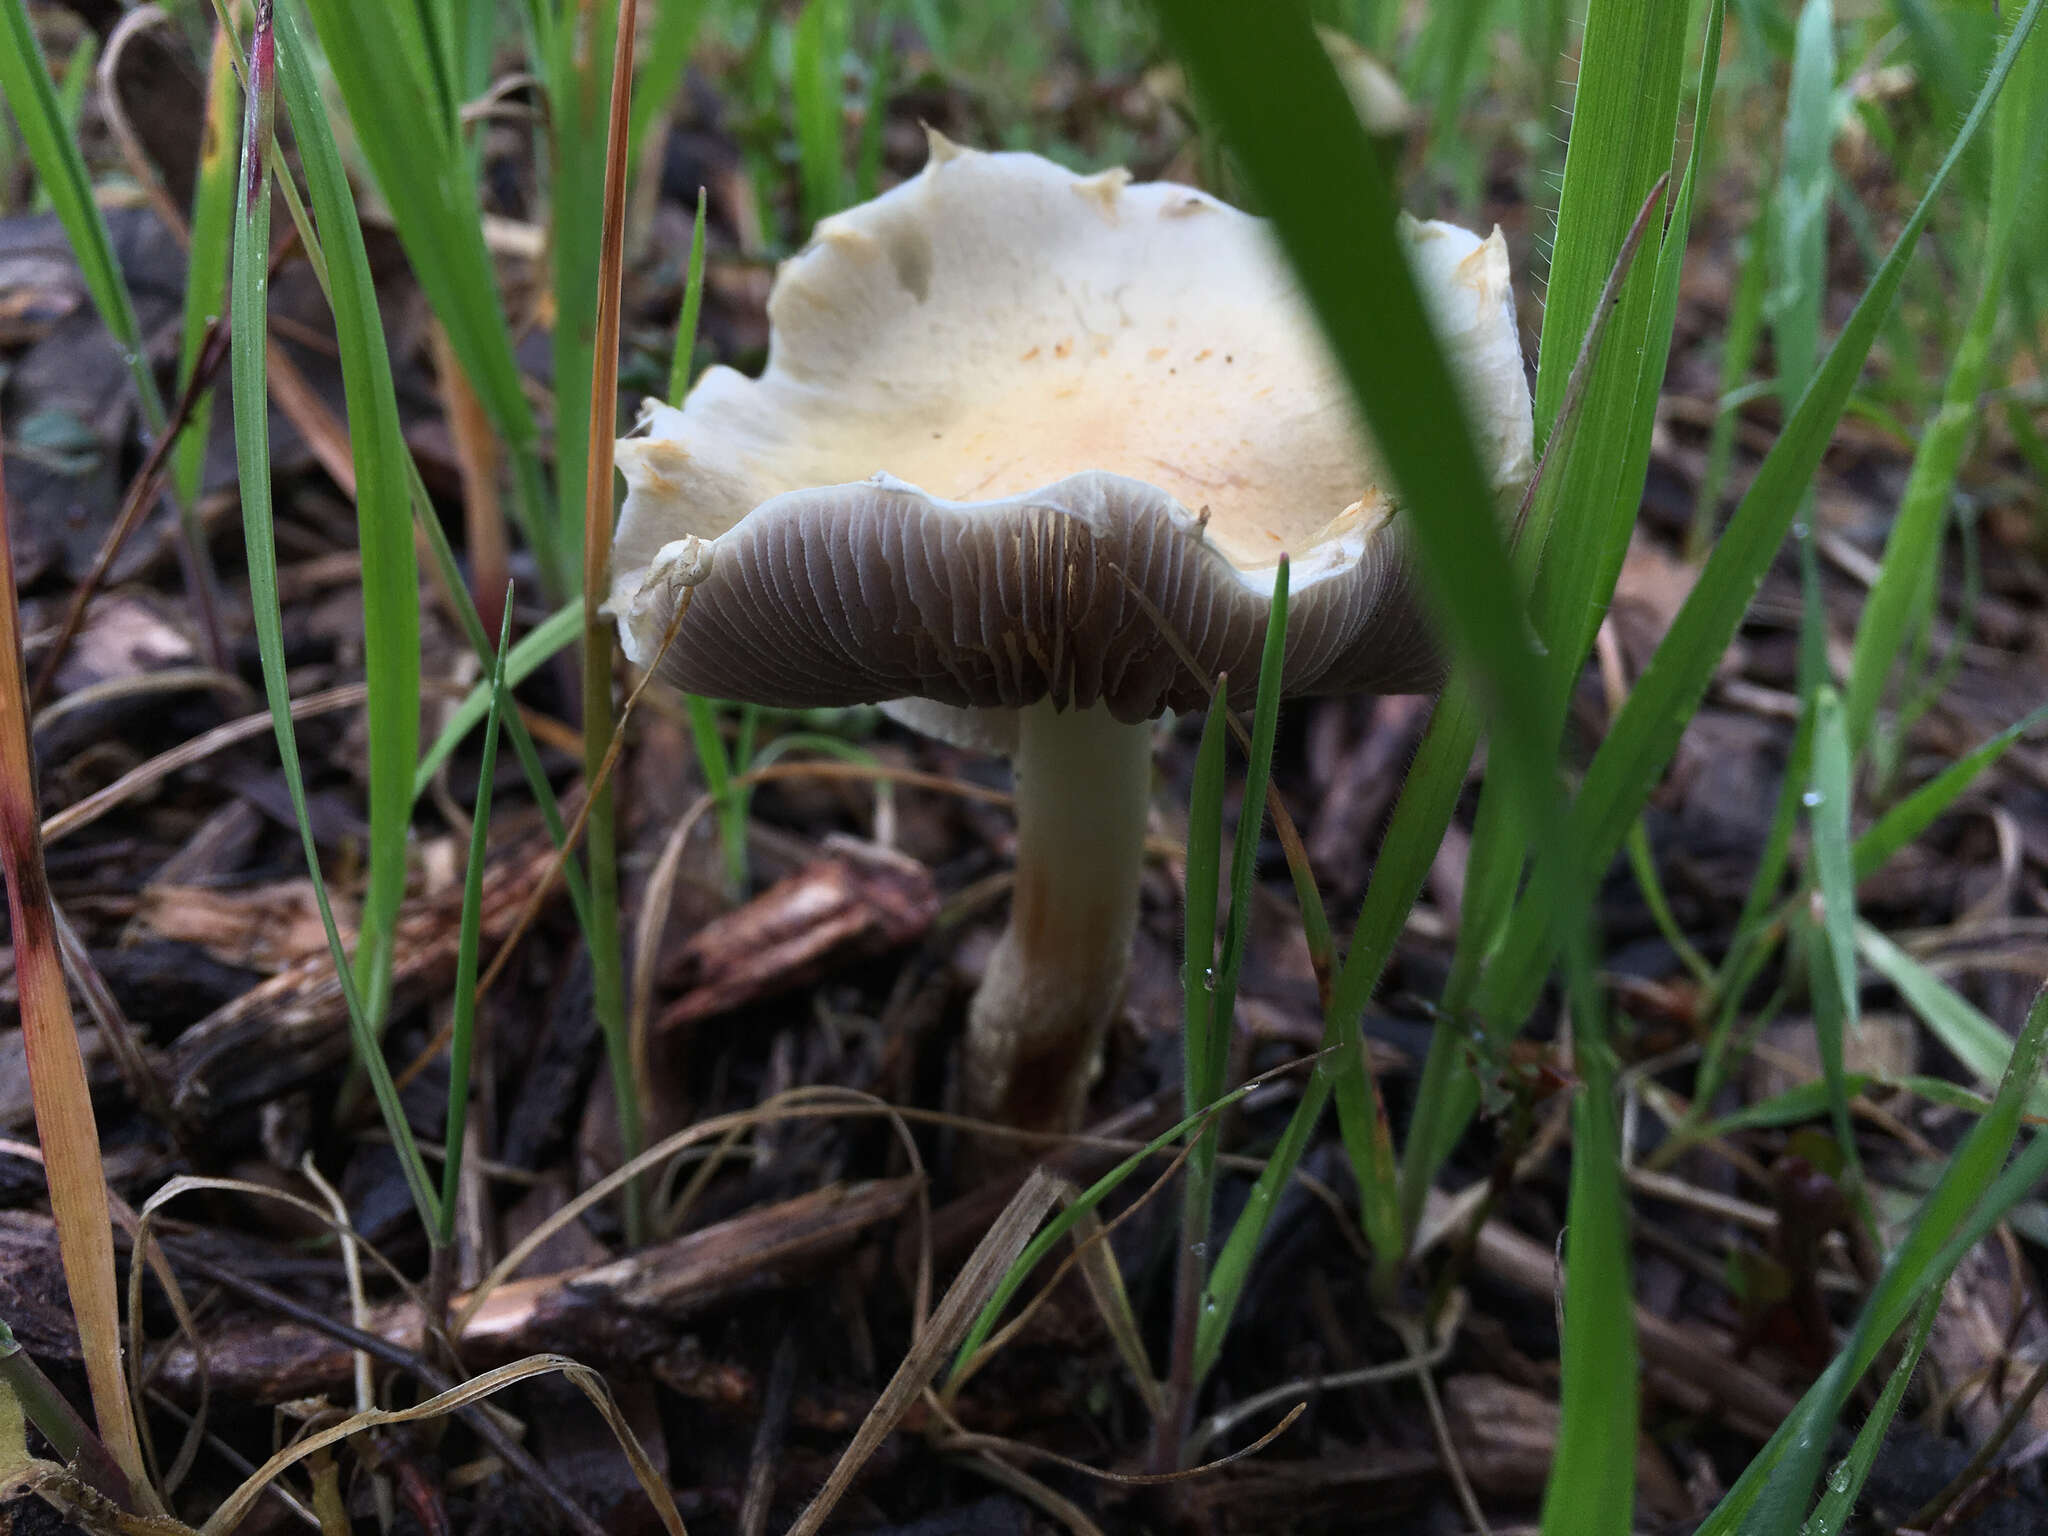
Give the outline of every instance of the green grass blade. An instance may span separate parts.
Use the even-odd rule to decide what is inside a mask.
[[[1835,1132],[1850,1169],[1860,1172],[1844,1079],[1844,1035],[1860,1026],[1860,991],[1857,983],[1855,883],[1850,823],[1852,785],[1849,742],[1840,699],[1832,688],[1823,687],[1816,694],[1812,780],[1803,798],[1807,810],[1817,882],[1825,906],[1822,928],[1827,954],[1827,966],[1815,968],[1815,1024],[1818,1053],[1828,1091]]]
[[[1930,1290],[1937,1292],[1958,1260],[2014,1202],[2035,1193],[2048,1168],[2048,1136],[2036,1137],[2010,1169],[2000,1173],[2015,1139],[2028,1096],[2039,1089],[2044,1052],[2048,1050],[2048,994],[2042,995],[2030,1011],[1992,1105],[1965,1138],[1922,1203],[1906,1239],[1892,1255],[1866,1303],[1847,1344],[1696,1533],[1701,1536],[1794,1536],[1801,1524],[1835,1424],[1851,1391],[1878,1353]]]
[[[250,59],[230,280],[232,330],[230,356],[238,466],[251,603],[267,699],[304,854],[347,1010],[354,1044],[367,1071],[423,1222],[432,1230],[437,1224],[437,1200],[370,1022],[332,913],[307,810],[303,777],[292,720],[277,583],[266,382],[266,312],[271,170],[268,160],[275,106],[276,46],[268,0],[259,0]]]
[[[1396,238],[1394,206],[1378,161],[1305,11],[1291,2],[1249,9],[1222,0],[1158,0],[1164,30],[1237,155],[1240,167],[1304,287],[1408,512],[1406,523],[1455,652],[1469,663],[1488,716],[1493,752],[1540,846],[1549,846],[1556,819],[1556,779],[1538,698],[1525,684],[1534,658],[1525,610],[1461,401]],[[1289,100],[1289,113],[1275,114],[1269,104]]]
[[[380,1030],[388,1001],[397,919],[405,891],[412,794],[420,734],[420,592],[406,469],[408,458],[373,280],[350,189],[311,70],[303,36],[288,7],[277,14],[279,88],[288,109],[325,255],[348,413],[351,454],[357,475],[356,507],[364,610],[364,658],[369,697],[369,873],[356,966],[371,1029]]]
[[[1222,687],[1213,695],[1196,756],[1189,808],[1185,869],[1182,977],[1183,1021],[1184,1110],[1193,1112],[1215,1096],[1211,1084],[1223,1076],[1228,1036],[1217,1031],[1216,976],[1222,830],[1228,704]]]
[[[1595,0],[1588,8],[1539,357],[1535,414],[1542,439],[1552,434],[1570,389],[1571,374],[1647,196],[1673,168],[1689,7],[1629,0]],[[1675,311],[1677,271],[1688,235],[1683,217],[1672,219],[1658,264],[1632,263],[1604,321],[1612,342],[1601,346],[1584,385],[1581,416],[1557,492],[1572,521],[1560,534],[1542,533],[1543,568],[1536,587],[1535,622],[1547,650],[1543,700],[1547,749],[1554,758],[1569,695],[1609,603],[1639,506],[1672,326],[1660,312],[1659,275],[1668,268],[1669,307]],[[1711,99],[1715,49],[1708,48],[1698,116],[1703,119]],[[1718,32],[1720,11],[1714,7],[1708,22]]]
[[[807,227],[846,205],[847,195],[842,124],[844,112],[843,62],[846,43],[846,20],[843,0],[808,0],[797,20],[793,37],[791,81],[803,216]]]
[[[76,141],[67,128],[62,106],[23,0],[0,0],[0,92],[10,107],[41,186],[49,195],[100,319],[115,340],[140,397],[145,420],[152,433],[163,430],[167,413],[148,363],[134,306]]]
[[[669,404],[680,407],[692,381],[705,276],[706,191],[700,185],[696,203],[682,305],[674,345],[666,397]]]
[[[1923,1353],[1941,1308],[1942,1294],[1931,1290],[1921,1305],[1904,1350],[1889,1377],[1883,1392],[1859,1431],[1848,1456],[1829,1477],[1825,1492],[1804,1529],[1806,1536],[1840,1536],[1871,1469]]]
[[[1739,414],[1739,394],[1749,378],[1763,332],[1764,308],[1768,295],[1769,251],[1773,245],[1768,202],[1738,244],[1739,272],[1722,337],[1718,400],[1686,548],[1688,560],[1698,564],[1710,548],[1718,522],[1722,494],[1733,459]]]
[[[1300,276],[1412,516],[1409,526],[1447,629],[1488,717],[1497,778],[1510,787],[1533,845],[1568,852],[1552,839],[1556,783],[1543,699],[1526,684],[1535,659],[1516,577],[1496,525],[1492,499],[1477,465],[1461,406],[1394,238],[1392,203],[1353,110],[1304,14],[1291,4],[1247,10],[1218,0],[1163,1],[1158,7],[1168,38],[1237,154],[1239,164]],[[1216,1338],[1230,1287],[1242,1285],[1264,1217],[1251,1206],[1225,1249],[1232,1262],[1212,1283],[1218,1305],[1204,1308],[1204,1325]],[[1369,986],[1383,960],[1365,956],[1358,972]],[[1354,1101],[1354,1145],[1370,1121]],[[1285,116],[1269,111],[1275,98],[1293,103]],[[1347,1026],[1346,1011],[1332,1007],[1334,1023]]]
[[[89,30],[79,37],[66,64],[63,81],[57,88],[58,118],[65,137],[76,144],[86,95],[92,85],[100,51],[100,38]],[[38,188],[36,212],[48,211],[46,190]]]
[[[1869,742],[1883,694],[1912,630],[1924,624],[1935,588],[1927,578],[1937,568],[1942,533],[1964,454],[1975,431],[1998,318],[2006,293],[2026,175],[2040,165],[2039,124],[2048,121],[2040,100],[2048,91],[2048,47],[2036,42],[2021,53],[2010,89],[2001,97],[1993,122],[1991,198],[1975,300],[1952,361],[1939,406],[1919,438],[1898,511],[1887,538],[1883,561],[1858,623],[1846,699],[1849,739],[1859,749]]]
[[[1539,435],[1547,436],[1562,407],[1569,374],[1616,256],[1648,190],[1671,167],[1682,82],[1686,8],[1624,0],[1596,0],[1587,11],[1539,355],[1536,408]],[[1633,325],[1619,325],[1627,335],[1641,331],[1641,309]],[[1647,281],[1632,298],[1639,307],[1647,298]]]
[[[1829,1086],[1819,1081],[1800,1084],[1779,1094],[1703,1124],[1691,1139],[1703,1141],[1745,1130],[1784,1128],[1829,1114]],[[1989,1109],[1990,1099],[1943,1079],[1914,1074],[1889,1077],[1858,1073],[1844,1079],[1850,1094],[1861,1094],[1874,1089],[1906,1091],[1931,1103],[1979,1116]]]
[[[1545,720],[1553,754],[1561,741],[1569,698],[1614,590],[1640,501],[1673,328],[1692,208],[1716,81],[1722,7],[1712,4],[1697,89],[1693,146],[1654,264],[1638,263],[1637,248],[1672,149],[1645,156],[1644,145],[1588,147],[1578,159],[1582,179],[1567,182],[1562,221],[1613,225],[1612,178],[1646,178],[1646,188],[1613,247],[1550,428],[1543,477],[1522,555],[1545,561],[1537,579],[1537,623],[1550,655],[1543,674]],[[1459,1014],[1474,1003],[1477,982],[1516,895],[1528,832],[1501,806],[1489,780],[1475,833],[1457,956],[1445,992],[1445,1008]],[[1670,75],[1651,95],[1668,90],[1675,106],[1682,57],[1672,56],[1665,30],[1684,26],[1677,8],[1637,7],[1626,16],[1589,15],[1588,36],[1608,39],[1582,70],[1580,93],[1606,103],[1615,94],[1611,72],[1655,56]],[[1561,508],[1572,508],[1572,524],[1553,539],[1552,523]],[[1558,323],[1559,280],[1554,276],[1547,330]],[[1590,282],[1593,271],[1572,269],[1573,283]],[[1496,1030],[1511,1026],[1518,1013],[1491,1021]]]
[[[1203,1085],[1205,1092],[1188,1107],[1207,1101],[1222,1089],[1239,976],[1246,947],[1260,835],[1262,831],[1280,701],[1288,603],[1289,561],[1283,554],[1276,569],[1263,650],[1240,815],[1234,839],[1231,870],[1231,899],[1220,962],[1215,969],[1212,1009],[1218,1052]]]
[[[1856,841],[1855,872],[1857,880],[1868,878],[1958,801],[1976,779],[2027,733],[2048,723],[2048,706],[2042,706],[1985,741],[1892,807]]]
[[[551,340],[551,365],[554,382],[554,458],[557,494],[555,560],[564,574],[581,570],[591,423],[591,378],[595,351],[612,72],[618,16],[618,4],[586,5],[554,27],[542,59],[549,98],[549,145],[546,182],[555,317]]]
[[[750,880],[746,835],[748,806],[745,798],[732,790],[733,762],[720,727],[716,702],[698,695],[683,695],[694,748],[707,791],[714,798],[726,868],[727,895],[734,900],[743,898]]]
[[[1627,1211],[1622,1189],[1619,1132],[1615,1107],[1613,1059],[1606,1039],[1604,1012],[1584,944],[1572,966],[1575,1061],[1583,1084],[1573,1105],[1573,1141],[1568,1215],[1559,1439],[1544,1501],[1542,1528],[1546,1536],[1627,1536],[1633,1527],[1639,1389]]]
[[[1659,933],[1688,972],[1704,985],[1712,982],[1713,969],[1677,923],[1657,869],[1647,827],[1640,816],[1632,825],[1626,841],[1626,853],[1640,894]]]
[[[1479,737],[1478,711],[1467,689],[1455,678],[1443,693],[1399,797],[1326,1015],[1324,1044],[1336,1047],[1330,1060],[1319,1064],[1213,1265],[1198,1327],[1197,1381],[1212,1370],[1281,1190],[1288,1183],[1330,1097],[1336,1096],[1340,1129],[1361,1195],[1363,1219],[1382,1280],[1403,1259],[1412,1217],[1404,1218],[1377,1089],[1369,1080],[1361,1020],[1419,892],[1456,806]],[[1455,1064],[1455,1043],[1444,1059]]]
[[[210,322],[223,313],[234,206],[235,172],[235,126],[241,99],[234,70],[235,44],[232,34],[216,29],[209,73],[207,112],[191,217],[177,384],[182,391],[194,373]],[[212,393],[210,389],[194,403],[187,425],[173,451],[172,482],[180,507],[194,505],[199,494],[212,414]]]
[[[1774,198],[1773,288],[1768,305],[1782,398],[1795,399],[1811,379],[1819,352],[1820,307],[1824,296],[1827,220],[1830,186],[1835,56],[1831,0],[1804,0],[1796,31],[1784,130],[1784,158]]]
[[[1216,682],[1197,751],[1189,803],[1184,888],[1184,929],[1181,984],[1183,995],[1183,1110],[1193,1114],[1215,1099],[1227,1074],[1232,1010],[1221,1001],[1220,968],[1228,962],[1217,950],[1229,680],[1226,674]],[[1214,1217],[1216,1122],[1201,1121],[1183,1173],[1180,1224],[1175,1245],[1173,1319],[1170,1335],[1172,1357],[1166,1406],[1154,1418],[1160,1459],[1177,1458],[1201,1377],[1197,1362],[1201,1300],[1207,1285],[1206,1247]],[[1257,816],[1247,789],[1243,820]]]
[[[956,1377],[986,1341],[1004,1309],[1036,1267],[1068,1232],[1143,1166],[1201,1124],[1205,1118],[1234,1104],[1259,1085],[1256,1079],[1222,1096],[1214,1105],[1190,1113],[1122,1161],[1080,1194],[1031,1241],[1005,1274],[957,1349],[951,1374]]]
[[[2031,0],[1930,184],[1769,453],[1690,593],[1593,759],[1569,816],[1566,837],[1589,871],[1605,868],[1660,777],[1795,516],[1856,380],[1878,327],[1944,185],[1974,138],[2011,67],[2017,44],[2032,27],[2042,0]],[[1541,978],[1552,910],[1567,902],[1563,892],[1546,888],[1523,902],[1493,973],[1509,978]],[[1504,1005],[1489,1012],[1508,1017],[1516,1010]]]
[[[580,599],[564,605],[513,645],[508,656],[507,685],[515,690],[542,665],[570,645],[582,631],[582,607]],[[416,802],[457,748],[488,716],[491,690],[488,682],[480,682],[460,701],[420,761],[410,785],[411,798]]]
[[[488,668],[496,658],[493,643],[470,596],[464,576],[410,453],[400,455],[406,475],[415,530],[435,561],[444,589],[455,605],[455,615],[474,651]],[[530,791],[540,808],[553,844],[559,849],[566,840],[566,828],[558,802],[539,759],[538,750],[516,708],[504,716],[503,727],[512,740]],[[410,798],[414,804],[452,751],[483,718],[489,705],[486,689],[480,684],[464,701],[416,773]],[[580,627],[581,602],[552,617],[514,648],[511,662],[514,687],[566,643],[557,630],[567,633],[570,618]],[[301,221],[301,238],[324,293],[332,292],[323,247],[309,221]],[[564,884],[580,922],[587,928],[587,889],[578,865],[572,860],[563,869]],[[289,193],[292,185],[287,179],[278,185]]]
[[[1277,567],[1262,655],[1241,807],[1232,853],[1230,908],[1219,957],[1214,949],[1221,830],[1222,758],[1228,679],[1222,680],[1211,706],[1198,759],[1190,816],[1188,868],[1188,934],[1184,954],[1184,1108],[1191,1111],[1217,1099],[1226,1081],[1238,983],[1248,933],[1254,881],[1280,701],[1288,605],[1289,560],[1283,555]],[[1203,1298],[1207,1292],[1206,1257],[1213,1213],[1217,1127],[1211,1120],[1198,1132],[1185,1175],[1171,1399],[1184,1414],[1202,1378],[1197,1368]],[[1178,1436],[1185,1428],[1185,1417],[1164,1432]]]
[[[1857,946],[1864,959],[1897,990],[1906,1004],[1980,1083],[1999,1082],[2008,1071],[2014,1045],[2005,1031],[1927,968],[1873,927],[1859,923],[1856,932]],[[2026,1102],[2030,1113],[2048,1116],[2048,1085],[2036,1085]]]
[[[445,1248],[453,1241],[469,1098],[479,954],[483,876],[487,865],[490,811],[500,724],[509,695],[507,673],[513,595],[508,584],[498,648],[489,682],[489,705],[479,769],[458,934],[457,966],[452,1003],[449,1055],[449,1101],[445,1120],[443,1181],[438,1212],[437,1244]]]
[[[443,590],[451,595],[456,617],[477,657],[489,666],[494,658],[491,641],[415,464],[408,459],[414,523],[439,573]],[[541,811],[552,845],[559,850],[566,845],[566,826],[538,750],[517,707],[505,712],[502,725],[509,736],[529,790]],[[590,919],[587,887],[576,859],[563,862],[563,880],[580,927],[587,933]],[[579,602],[569,605],[573,620],[558,614],[540,627],[562,622],[569,636],[581,631],[581,607]],[[439,765],[436,761],[414,778],[414,803]],[[473,691],[461,707],[488,708],[478,691]],[[568,644],[564,637],[534,658],[533,665]],[[436,746],[445,754],[456,742],[437,739]],[[512,652],[515,665],[519,654],[517,645]]]
[[[381,9],[345,0],[302,0],[345,103],[359,143],[395,220],[397,233],[426,296],[514,460],[515,506],[553,594],[564,597],[575,585],[560,558],[561,541],[541,482],[538,426],[525,394],[477,209],[477,192],[468,156],[444,126],[431,82],[413,52],[395,47],[380,24]]]

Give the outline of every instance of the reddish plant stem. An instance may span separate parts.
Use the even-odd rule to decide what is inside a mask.
[[[9,579],[0,606],[0,857],[7,883],[21,1022],[37,1130],[42,1149],[61,1259],[99,1433],[135,1496],[152,1513],[158,1510],[147,1476],[123,1369],[110,1210],[89,1087],[67,991],[43,854],[30,741],[29,714],[4,484],[0,479],[0,566]]]

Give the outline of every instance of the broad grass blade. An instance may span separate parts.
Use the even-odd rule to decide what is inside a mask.
[[[306,805],[303,775],[292,722],[277,579],[266,390],[267,285],[271,168],[277,68],[271,6],[259,0],[256,31],[252,40],[230,279],[231,351],[236,443],[251,604],[267,699],[306,862],[347,1009],[353,1042],[371,1083],[423,1221],[431,1230],[437,1223],[437,1202],[334,920]]]
[[[1969,147],[2010,71],[2017,46],[2034,24],[2042,0],[2030,1],[1940,167],[1768,455],[1685,602],[1592,761],[1568,819],[1566,837],[1587,870],[1603,870],[1660,777],[1799,507],[1921,234],[1950,175]],[[1543,975],[1542,959],[1554,941],[1547,931],[1553,910],[1574,905],[1567,893],[1547,887],[1523,903],[1497,963],[1489,970],[1513,988]],[[1514,1016],[1513,1005],[1489,1009],[1489,1015]]]
[[[351,191],[312,73],[304,35],[287,8],[277,14],[279,88],[288,109],[325,255],[347,404],[351,453],[356,471],[357,530],[361,560],[369,737],[370,858],[356,971],[371,1029],[380,1032],[388,1000],[397,917],[405,893],[409,832],[420,735],[420,594],[407,471],[409,462],[373,280]]]

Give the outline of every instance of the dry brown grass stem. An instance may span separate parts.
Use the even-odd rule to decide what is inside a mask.
[[[0,479],[0,571],[7,576],[7,590],[0,602],[0,855],[7,881],[20,1016],[36,1120],[71,1307],[77,1327],[99,1434],[130,1485],[128,1494],[143,1514],[162,1512],[147,1475],[122,1365],[119,1302],[114,1265],[112,1222],[90,1090],[73,1018],[44,863],[31,749],[30,720],[4,481]]]

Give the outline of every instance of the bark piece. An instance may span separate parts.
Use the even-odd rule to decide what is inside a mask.
[[[921,863],[870,845],[835,839],[832,855],[815,861],[731,913],[709,923],[688,941],[676,967],[687,990],[659,1016],[658,1029],[669,1030],[771,996],[806,987],[838,966],[907,945],[926,933],[940,905],[929,872]]]
[[[170,1049],[174,1111],[200,1125],[264,1102],[342,1064],[349,1051],[346,1005],[340,981],[325,950],[279,973],[191,1027]],[[451,983],[457,962],[460,891],[410,906],[399,920],[393,967],[393,997],[399,1007]],[[482,929],[486,951],[504,939],[533,888],[552,868],[556,852],[543,836],[524,841],[494,861],[483,882]]]
[[[919,1180],[907,1177],[848,1186],[833,1186],[766,1207],[605,1264],[507,1282],[494,1291],[462,1337],[466,1360],[474,1366],[543,1351],[564,1352],[594,1365],[646,1357],[675,1343],[673,1326],[713,1305],[791,1284],[856,1241],[871,1225],[901,1216],[915,1196]],[[338,1389],[350,1380],[352,1354],[333,1339],[298,1323],[244,1324],[205,1341],[213,1389],[234,1397],[270,1403]],[[168,1346],[156,1361],[155,1380],[181,1396],[197,1389],[199,1367],[192,1345],[181,1340]],[[422,1318],[411,1302],[399,1302],[377,1309],[370,1330],[411,1350],[421,1346]]]

